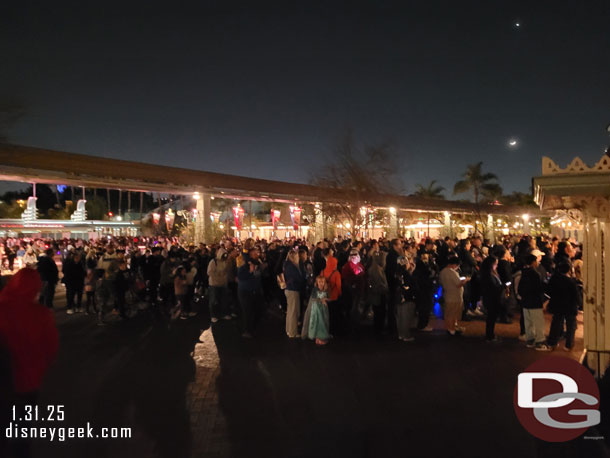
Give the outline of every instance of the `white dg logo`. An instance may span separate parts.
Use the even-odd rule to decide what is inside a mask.
[[[549,415],[549,409],[563,407],[568,405],[576,399],[577,399],[589,405],[596,405],[599,401],[593,396],[578,392],[578,386],[575,380],[564,374],[552,372],[529,372],[519,374],[518,379],[518,406],[522,408],[532,408],[535,418],[541,423],[552,428],[563,429],[576,429],[590,427],[599,424],[601,420],[599,410],[593,409],[572,409],[567,412],[573,416],[586,416],[586,420],[575,422],[561,422],[554,419]],[[555,380],[561,384],[563,392],[550,394],[541,398],[537,401],[533,401],[533,382],[538,379]]]

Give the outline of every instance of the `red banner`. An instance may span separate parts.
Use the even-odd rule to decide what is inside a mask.
[[[281,214],[281,211],[279,210],[272,209],[271,212],[271,219],[272,225],[274,230],[277,230],[277,226],[279,222]]]
[[[300,218],[302,209],[300,207],[296,206],[290,206],[290,214],[293,227],[295,231],[298,230],[300,222]]]
[[[241,230],[243,216],[244,214],[244,209],[240,206],[236,206],[238,207],[233,207],[233,212],[235,223],[237,230]]]

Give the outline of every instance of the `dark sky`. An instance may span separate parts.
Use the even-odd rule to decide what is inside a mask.
[[[193,7],[179,6],[179,2],[147,3],[75,2],[3,2],[0,12],[0,93],[23,98],[29,115],[11,131],[12,142],[75,152],[251,176],[305,182],[311,168],[321,163],[348,126],[359,139],[371,143],[391,139],[396,143],[404,168],[403,180],[408,192],[434,178],[450,189],[468,163],[484,161],[485,168],[498,174],[506,191],[528,190],[532,176],[540,173],[540,157],[547,154],[562,165],[578,154],[588,163],[596,162],[609,141],[604,128],[610,121],[610,2],[606,1],[420,1],[380,2],[199,2]],[[506,142],[513,137],[520,141],[517,149],[509,149]]]

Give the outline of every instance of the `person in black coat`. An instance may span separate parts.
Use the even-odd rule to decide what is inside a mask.
[[[573,249],[571,243],[566,241],[561,241],[563,242],[559,242],[557,249],[557,253],[556,253],[553,261],[556,269],[560,264],[566,263],[571,266],[571,259],[573,255]]]
[[[163,264],[164,260],[163,256],[160,253],[160,248],[154,247],[151,252],[146,254],[143,271],[144,279],[146,284],[150,302],[154,303],[157,298],[160,280],[161,265]]]
[[[399,268],[398,263],[398,258],[403,255],[402,246],[402,242],[398,239],[393,239],[391,242],[391,246],[386,259],[386,263],[385,272],[389,291],[387,317],[388,323],[388,331],[393,332],[396,328],[395,305],[399,300],[396,296],[398,280],[397,282]]]
[[[563,323],[566,322],[566,338],[565,349],[570,351],[573,346],[576,324],[576,317],[578,312],[579,294],[578,286],[575,280],[569,276],[571,269],[570,264],[564,262],[556,266],[556,270],[549,282],[548,289],[548,294],[550,298],[548,309],[553,315],[548,341],[550,347],[556,346],[563,329]]]
[[[313,253],[313,268],[314,278],[317,278],[324,269],[326,264],[326,262],[323,253],[324,246],[323,242],[318,242],[315,249]]]
[[[498,245],[493,248],[493,253],[498,259],[498,264],[497,271],[501,281],[507,288],[510,293],[509,287],[512,283],[513,277],[513,266],[510,254],[503,245]],[[510,296],[504,295],[502,302],[502,306],[500,312],[500,320],[502,323],[509,324],[512,322],[509,309],[510,307]]]
[[[545,323],[543,310],[544,288],[544,284],[537,270],[539,264],[536,256],[532,254],[525,256],[525,263],[519,284],[518,291],[523,306],[524,322],[526,334],[526,341],[529,348],[535,348],[539,351],[547,351],[550,349],[544,344],[545,336],[544,338]]]
[[[477,262],[472,255],[471,250],[472,247],[470,239],[462,239],[460,243],[457,253],[460,260],[460,272],[462,276],[474,279],[464,285],[464,303],[463,318],[477,316],[476,312],[479,295],[477,288],[478,285]]]
[[[486,325],[486,340],[489,342],[496,342],[500,340],[495,335],[495,324],[499,315],[502,305],[502,299],[505,293],[505,286],[503,285],[497,272],[498,260],[493,256],[489,256],[483,262],[481,266],[480,281],[483,304],[487,312]]]
[[[67,258],[64,263],[62,268],[63,276],[62,282],[65,284],[66,290],[67,314],[71,314],[75,312],[80,312],[82,308],[81,306],[86,272],[84,264],[82,260],[82,256],[80,252],[76,252]],[[76,299],[76,307],[74,307],[75,303]]]
[[[57,266],[53,257],[54,255],[54,250],[50,248],[45,251],[45,255],[39,257],[37,267],[40,277],[43,283],[39,300],[42,305],[52,308],[56,285],[59,277]]]
[[[115,303],[115,308],[123,319],[127,319],[126,298],[126,294],[130,286],[130,274],[125,260],[119,261],[119,267],[114,280],[114,291],[116,300]]]
[[[434,330],[429,325],[429,320],[433,305],[435,272],[433,262],[431,261],[428,253],[424,253],[416,262],[416,266],[413,275],[417,284],[419,293],[416,299],[416,307],[418,318],[418,323],[417,328],[426,332]]]

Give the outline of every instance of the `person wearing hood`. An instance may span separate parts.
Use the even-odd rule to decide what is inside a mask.
[[[341,275],[338,269],[338,260],[333,256],[333,252],[331,248],[324,248],[323,253],[325,260],[325,267],[322,274],[326,279],[328,287],[328,298],[327,302],[329,314],[329,325],[331,335],[336,334],[341,324],[339,299],[341,295],[342,291]]]
[[[389,289],[387,279],[385,273],[386,253],[380,251],[378,242],[374,242],[369,253],[368,266],[366,273],[367,281],[367,288],[366,292],[367,300],[367,304],[371,306],[373,310],[374,320],[374,327],[375,331],[378,335],[382,333],[385,325],[387,301]]]
[[[352,249],[349,254],[348,261],[343,267],[341,273],[343,289],[345,312],[349,322],[349,316],[354,324],[358,324],[362,317],[362,301],[365,289],[365,271],[364,267],[360,261],[360,254],[356,249]]]
[[[229,267],[228,252],[222,247],[216,251],[216,255],[214,259],[208,263],[207,272],[209,284],[209,302],[210,314],[212,323],[216,323],[220,317],[229,321],[232,316],[228,313],[227,306],[228,271]]]
[[[52,312],[36,300],[42,286],[39,272],[30,268],[23,268],[15,274],[0,294],[0,350],[9,356],[12,381],[13,400],[9,403],[15,406],[15,414],[17,418],[25,416],[25,405],[36,405],[40,387],[44,376],[57,356],[59,341],[58,333]],[[15,444],[15,456],[29,456],[29,441],[20,441]]]

